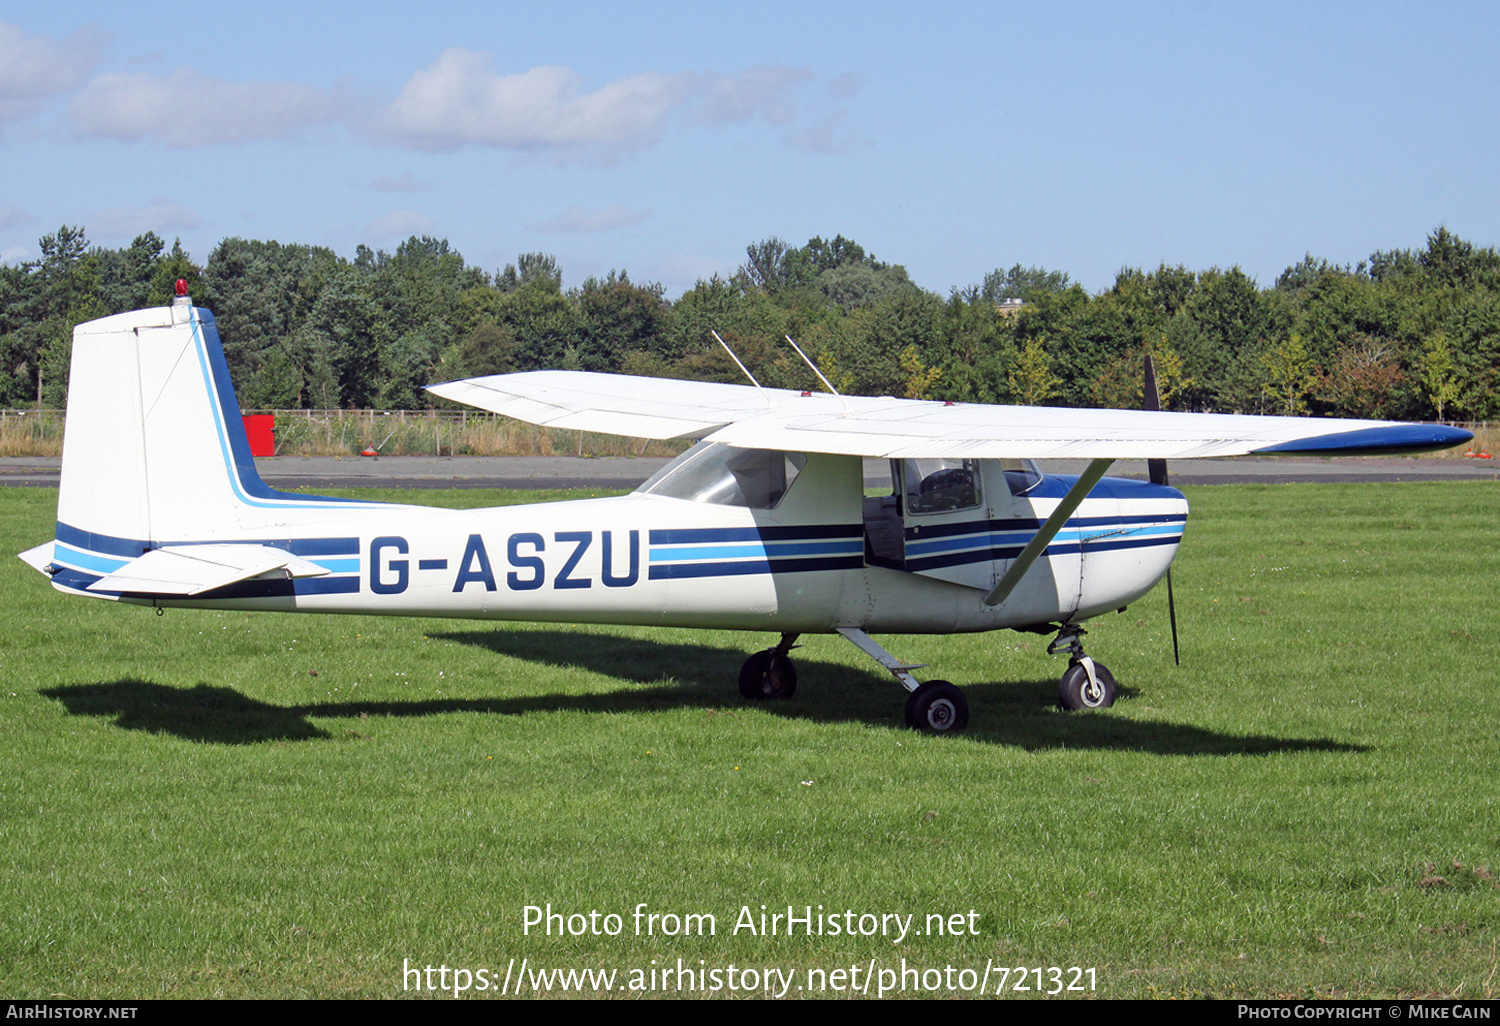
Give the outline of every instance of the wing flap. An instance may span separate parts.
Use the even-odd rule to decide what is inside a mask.
[[[188,597],[241,581],[279,571],[293,578],[323,576],[330,570],[278,548],[259,545],[214,544],[185,546],[167,546],[149,551],[89,585],[87,591],[128,592],[154,595]]]
[[[755,389],[744,386],[581,372],[542,371],[474,378],[428,386],[427,390],[439,396],[538,425],[657,439],[703,437],[747,413],[764,413],[769,409],[767,397]]]

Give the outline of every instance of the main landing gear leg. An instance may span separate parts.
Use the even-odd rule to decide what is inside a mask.
[[[795,666],[788,654],[794,647],[798,634],[783,634],[779,645],[750,656],[742,666],[739,677],[739,686],[742,696],[748,699],[783,699],[791,697],[796,688],[797,676]]]
[[[1066,710],[1105,708],[1113,704],[1117,694],[1117,683],[1108,669],[1085,654],[1081,639],[1087,633],[1081,626],[1065,624],[1048,647],[1048,654],[1067,652],[1070,656],[1069,667],[1062,676],[1059,687],[1059,703]]]
[[[907,664],[898,660],[858,628],[840,627],[838,632],[885,667],[909,693],[905,711],[907,726],[933,733],[945,733],[960,730],[967,724],[969,712],[967,700],[960,689],[946,681],[934,680],[922,684],[912,675],[911,670],[921,668],[926,664]]]

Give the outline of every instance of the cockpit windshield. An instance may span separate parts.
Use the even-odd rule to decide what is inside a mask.
[[[1041,482],[1043,475],[1037,464],[1031,459],[1004,458],[1000,460],[1006,481],[1012,495],[1022,495],[1032,490]]]
[[[806,454],[756,449],[744,449],[720,443],[700,443],[637,488],[638,493],[672,497],[697,502],[762,509],[776,508],[805,465]]]

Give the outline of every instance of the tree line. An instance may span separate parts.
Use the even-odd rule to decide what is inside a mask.
[[[351,261],[324,247],[228,238],[200,265],[149,231],[121,250],[89,245],[83,228],[66,226],[40,239],[38,260],[0,267],[0,407],[63,407],[72,327],[96,316],[170,302],[174,280],[185,277],[196,302],[214,311],[236,390],[244,407],[420,409],[439,403],[422,386],[456,378],[544,367],[740,382],[743,375],[711,335],[717,331],[764,386],[822,388],[782,336],[795,338],[841,392],[991,403],[1140,407],[1145,352],[1152,352],[1166,409],[1420,419],[1500,419],[1500,256],[1438,227],[1420,248],[1379,251],[1352,267],[1307,256],[1264,288],[1238,268],[1123,268],[1109,288],[1092,295],[1064,272],[1017,264],[942,295],[915,286],[902,265],[884,262],[843,236],[792,246],[777,237],[751,244],[737,272],[700,281],[672,302],[658,283],[637,284],[622,269],[566,290],[556,258],[531,252],[493,273],[467,263],[445,240],[413,236],[390,253],[361,246]]]

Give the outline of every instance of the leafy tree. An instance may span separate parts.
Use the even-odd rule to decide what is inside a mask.
[[[1313,363],[1301,338],[1294,334],[1268,348],[1259,355],[1267,373],[1265,392],[1278,413],[1291,416],[1307,413],[1306,397],[1316,385]]]
[[[815,282],[817,290],[834,306],[847,310],[870,306],[880,302],[899,290],[915,288],[903,266],[876,267],[866,263],[846,263],[820,272]]]
[[[789,247],[785,241],[777,236],[747,245],[747,260],[738,271],[752,286],[773,294],[782,290],[786,284],[783,275],[783,266]]]
[[[517,344],[516,363],[519,369],[546,369],[562,367],[566,352],[574,345],[578,328],[577,309],[559,289],[560,277],[548,274],[534,276],[506,295],[501,311],[501,322],[511,333]]]
[[[662,285],[637,286],[631,283],[627,274],[611,271],[605,280],[589,278],[575,297],[578,307],[579,327],[575,346],[580,367],[589,370],[614,370],[619,368],[627,352],[634,350],[660,350],[667,311]]]
[[[665,325],[662,355],[675,359],[720,348],[710,334],[715,330],[742,338],[754,338],[769,346],[772,340],[779,341],[788,328],[786,313],[772,302],[763,290],[744,287],[749,283],[716,275],[706,280],[700,280],[671,306]]]
[[[448,380],[508,373],[514,369],[517,347],[514,337],[508,329],[494,321],[486,321],[475,326],[464,339],[445,354],[437,374],[438,379]]]
[[[202,277],[203,269],[193,262],[177,237],[170,252],[156,260],[152,266],[145,302],[146,306],[159,306],[169,304],[175,296],[176,281],[181,280],[186,282],[190,295],[197,295],[197,290]]]
[[[1186,318],[1184,323],[1167,325],[1167,335],[1184,360],[1184,374],[1194,382],[1183,397],[1188,409],[1230,408],[1243,410],[1259,403],[1262,398],[1263,365],[1258,357],[1262,340],[1272,335],[1273,323],[1269,303],[1250,278],[1238,266],[1226,271],[1214,268],[1199,274],[1197,287],[1173,319]]]
[[[534,252],[520,254],[516,264],[508,264],[495,278],[495,287],[505,293],[513,292],[525,286],[533,285],[552,291],[561,292],[562,272],[555,257],[549,254]]]
[[[915,344],[904,347],[899,356],[899,363],[905,379],[902,394],[906,399],[933,399],[933,391],[943,373],[941,369],[927,366],[923,361],[921,352]]]
[[[1385,340],[1359,334],[1338,345],[1332,366],[1314,372],[1316,396],[1337,415],[1370,418],[1391,418],[1407,413],[1412,397],[1407,376],[1395,358],[1393,347]]]
[[[1445,332],[1437,332],[1423,342],[1419,373],[1427,397],[1434,407],[1439,421],[1444,420],[1445,412],[1459,397],[1460,387],[1452,347]]]
[[[311,317],[327,284],[346,271],[346,264],[327,248],[227,238],[211,252],[202,272],[202,291],[194,299],[214,310],[230,371],[237,388],[243,385],[261,362],[261,354],[276,345]],[[322,330],[337,338],[342,328],[331,330],[326,323]]]
[[[1041,295],[1062,292],[1074,285],[1069,275],[1060,271],[1050,271],[1040,267],[1027,267],[1018,263],[1007,270],[997,269],[986,274],[980,288],[982,297],[993,304],[1007,300],[1018,299],[1028,303],[1036,302]]]
[[[1020,405],[1033,406],[1043,405],[1060,394],[1062,383],[1052,369],[1052,363],[1041,338],[1031,338],[1025,342],[1009,376],[1009,386],[1014,401]]]
[[[848,330],[834,340],[833,354],[842,371],[852,377],[854,390],[862,394],[901,395],[908,384],[900,362],[900,352],[912,346],[919,354],[936,350],[944,309],[942,301],[930,293],[912,288],[896,291],[880,303],[854,312]]]

